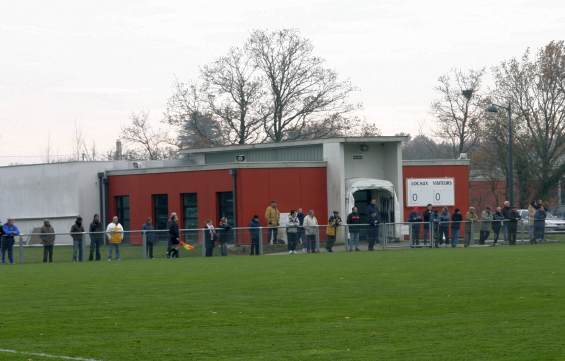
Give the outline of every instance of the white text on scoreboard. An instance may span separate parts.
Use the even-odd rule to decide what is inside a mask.
[[[406,180],[407,190],[406,195],[408,207],[423,207],[430,203],[434,206],[455,206],[454,191],[454,178],[423,178],[419,179],[413,178]]]

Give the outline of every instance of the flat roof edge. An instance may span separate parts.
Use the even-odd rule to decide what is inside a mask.
[[[403,160],[403,166],[433,166],[452,165],[456,165],[461,166],[470,165],[470,159],[428,159],[426,160]]]
[[[280,148],[304,146],[317,145],[328,143],[346,143],[381,142],[385,143],[396,142],[403,142],[409,138],[406,136],[378,136],[376,137],[345,137],[327,138],[311,140],[292,141],[276,143],[264,143],[241,145],[231,145],[215,147],[199,148],[180,150],[179,153],[184,154],[193,154],[219,152],[241,150],[266,149]]]
[[[107,176],[129,175],[136,174],[174,173],[177,172],[205,171],[239,169],[275,168],[305,168],[310,167],[321,168],[327,165],[325,161],[319,161],[315,162],[311,161],[306,161],[302,162],[298,161],[294,161],[290,162],[252,162],[230,163],[207,165],[195,165],[171,167],[144,168],[117,170],[111,170],[106,172]]]

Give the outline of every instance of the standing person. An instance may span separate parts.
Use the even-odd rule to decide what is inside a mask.
[[[268,236],[270,241],[275,245],[278,241],[278,228],[280,224],[280,212],[276,201],[272,201],[270,205],[266,208],[265,213],[265,218],[268,228],[269,226],[269,231]]]
[[[119,222],[118,216],[114,216],[111,223],[109,223],[106,229],[106,236],[108,243],[108,261],[112,261],[112,256],[113,250],[115,253],[115,259],[119,261],[121,260],[120,253],[120,245],[123,239],[124,231],[123,226]]]
[[[431,217],[433,241],[435,248],[439,248],[440,239],[439,228],[440,224],[439,219],[439,213],[437,209],[433,209]]]
[[[6,223],[2,226],[2,232],[3,234],[1,242],[2,263],[4,264],[6,261],[5,257],[7,252],[10,264],[14,264],[13,253],[13,248],[15,241],[15,237],[20,235],[20,232],[18,228],[15,224],[15,220],[13,218],[9,218]]]
[[[314,214],[314,210],[310,209],[304,220],[303,224],[306,238],[307,250],[308,253],[316,253],[317,251],[316,242],[316,238],[318,230],[318,223],[317,219]]]
[[[168,247],[167,258],[172,259],[178,258],[179,256],[180,233],[177,214],[174,212],[172,212],[169,218],[168,224],[167,224],[169,240],[168,241]]]
[[[82,224],[82,217],[78,216],[75,221],[70,230],[71,236],[73,240],[73,257],[72,255],[73,262],[83,262],[83,237],[85,232],[84,228]]]
[[[423,235],[424,246],[426,246],[429,238],[430,238],[430,226],[432,222],[432,218],[433,208],[431,204],[427,204],[426,209],[423,214],[424,230],[424,237]]]
[[[452,248],[454,248],[458,246],[459,239],[460,233],[460,227],[462,220],[463,222],[463,217],[459,208],[456,208],[451,218],[451,242]]]
[[[496,246],[497,243],[499,238],[500,231],[502,227],[505,218],[503,214],[502,213],[502,209],[499,205],[499,207],[496,207],[495,213],[493,215],[492,227],[493,235],[493,245],[491,246]]]
[[[3,225],[0,221],[0,253],[4,254],[4,234]]]
[[[349,231],[349,240],[348,244],[347,249],[350,253],[354,249],[356,251],[360,251],[359,246],[359,235],[361,230],[360,226],[361,220],[357,207],[353,207],[352,212],[348,215],[347,219],[347,223]]]
[[[250,254],[251,256],[260,254],[260,247],[259,247],[261,227],[259,220],[259,216],[258,215],[254,215],[248,226],[251,240],[251,247]]]
[[[326,250],[331,253],[336,240],[338,228],[342,224],[342,220],[339,215],[339,211],[333,211],[333,215],[329,217],[328,226],[326,230],[327,237],[328,239],[326,245]]]
[[[142,226],[142,236],[145,237],[146,256],[150,259],[154,259],[154,254],[153,252],[154,248],[154,244],[156,240],[156,234],[152,222],[152,218],[148,217],[145,222]]]
[[[299,224],[297,236],[297,240],[298,244],[302,245],[305,243],[304,234],[303,224],[305,216],[305,215],[302,208],[298,208],[297,213],[297,217],[299,221]],[[305,247],[304,249],[304,253],[306,251]]]
[[[368,220],[369,225],[368,236],[368,250],[373,252],[375,243],[379,243],[379,219],[377,214],[378,214],[376,209],[374,209],[370,214]]]
[[[536,200],[534,200],[529,204],[528,209],[528,230],[530,242],[532,244],[536,243],[535,238],[535,215],[540,206]]]
[[[224,216],[220,220],[219,225],[218,223],[219,232],[220,252],[221,256],[228,256],[228,245],[231,240],[231,230],[232,228],[229,223],[228,218]]]
[[[509,244],[511,245],[515,245],[516,243],[517,231],[518,226],[518,222],[521,218],[518,212],[516,207],[512,207],[511,209],[510,216],[509,220],[507,221],[508,225],[508,236]]]
[[[204,229],[205,227],[205,256],[208,257],[212,257],[213,255],[214,245],[216,238],[216,231],[211,219],[207,219],[206,222]]]
[[[101,257],[100,249],[103,243],[104,236],[103,235],[103,226],[101,222],[98,214],[94,214],[93,220],[89,226],[90,249],[89,256],[89,262],[94,260],[99,261]]]
[[[46,262],[53,263],[53,252],[55,237],[55,233],[54,229],[51,225],[49,220],[45,219],[43,225],[40,230],[40,239],[43,246],[43,263],[48,263]]]
[[[445,242],[445,246],[447,247],[449,243],[449,228],[450,216],[449,211],[447,207],[443,207],[441,212],[439,215],[439,232],[438,230],[439,243],[442,244]]]
[[[537,243],[537,239],[538,240],[543,243],[544,239],[545,227],[546,213],[545,209],[543,205],[540,205],[538,209],[536,210],[534,218],[534,239],[533,244]]]
[[[367,213],[369,216],[373,213],[377,213],[378,215],[377,202],[377,201],[374,197],[370,202],[367,207]]]
[[[411,223],[410,228],[411,226],[411,246],[413,247],[419,245],[420,232],[422,219],[421,215],[420,215],[418,207],[414,207],[410,213],[407,221]]]
[[[288,249],[289,255],[296,254],[296,248],[298,229],[300,222],[298,218],[295,210],[291,210],[290,212],[288,221],[286,229],[288,242]]]
[[[467,247],[471,244],[472,240],[473,242],[474,229],[479,221],[479,218],[474,207],[469,207],[468,211],[465,218],[465,225],[464,242],[464,246]]]
[[[502,213],[504,217],[504,220],[502,225],[503,229],[503,234],[505,243],[509,244],[509,229],[512,209],[509,201],[504,201],[502,209]]]
[[[481,218],[479,243],[480,245],[484,245],[489,236],[492,223],[493,217],[490,206],[487,206],[481,213]]]

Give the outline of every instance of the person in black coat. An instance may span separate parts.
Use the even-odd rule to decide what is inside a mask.
[[[420,245],[419,244],[419,242],[421,226],[422,218],[419,212],[417,207],[414,207],[410,213],[408,217],[408,222],[412,223],[411,224],[411,240],[412,246]]]
[[[504,239],[505,243],[509,243],[510,239],[509,238],[509,234],[510,222],[512,215],[512,209],[509,201],[505,201],[503,206],[502,209],[502,215],[504,216],[504,220],[502,224],[503,232]]]
[[[213,250],[215,245],[216,237],[217,237],[215,227],[214,227],[211,219],[207,219],[206,222],[204,233],[205,245],[205,256],[208,257],[212,257],[213,255]]]
[[[232,231],[231,233],[232,228],[229,224],[227,217],[222,217],[218,225],[219,231],[220,252],[221,256],[228,256],[228,245],[231,240]]]
[[[451,244],[453,248],[457,247],[459,241],[460,231],[461,222],[463,221],[463,217],[459,208],[456,208],[451,218],[452,223],[451,224]]]
[[[375,243],[379,243],[379,219],[376,210],[369,215],[368,222],[369,226],[368,233],[368,244],[369,242],[368,250],[373,252]]]
[[[251,240],[251,248],[250,255],[259,255],[260,253],[260,249],[259,247],[261,227],[258,215],[254,215],[248,226]]]
[[[502,209],[501,207],[497,207],[494,214],[493,215],[493,220],[491,225],[493,232],[493,237],[494,235],[492,247],[493,246],[497,246],[496,245],[498,241],[501,228],[505,218],[503,214],[502,213]]]
[[[507,220],[508,226],[508,241],[510,245],[515,245],[516,243],[517,234],[518,222],[521,218],[518,212],[516,207],[512,207],[510,214],[508,222]]]
[[[101,222],[98,214],[95,214],[91,223],[89,227],[90,249],[89,258],[89,262],[94,260],[98,261],[101,259],[100,248],[103,244],[104,239],[104,235],[103,231],[104,231],[103,225]]]
[[[180,234],[178,221],[176,213],[173,212],[170,217],[167,225],[169,237],[168,247],[167,258],[173,259],[179,257]]]
[[[430,238],[430,227],[432,222],[433,216],[433,208],[431,204],[426,205],[426,209],[423,214],[424,229],[424,233],[423,237],[424,245],[427,245],[427,243]]]

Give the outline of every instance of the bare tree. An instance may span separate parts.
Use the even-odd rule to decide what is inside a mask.
[[[137,148],[136,156],[143,159],[155,160],[160,159],[165,159],[170,156],[172,149],[171,145],[172,141],[164,131],[159,129],[155,130],[150,124],[149,119],[149,112],[143,112],[131,114],[131,124],[122,128],[122,139]],[[136,149],[131,149],[130,151],[134,151]]]
[[[333,117],[344,116],[356,108],[348,102],[348,97],[354,89],[348,81],[339,81],[337,75],[334,71],[324,67],[324,60],[313,55],[313,47],[310,41],[300,36],[298,32],[294,30],[285,29],[273,32],[257,30],[253,32],[246,45],[246,49],[252,58],[259,73],[267,85],[268,93],[267,107],[263,111],[264,119],[263,128],[270,141],[280,142],[288,139],[288,130],[293,134],[299,134],[307,127],[313,128],[315,123],[320,124]]]
[[[423,134],[419,134],[403,144],[403,159],[410,160],[437,159],[448,159],[452,157],[452,152],[451,145],[444,142],[438,143],[433,139]],[[401,133],[398,135],[410,135],[405,133]]]
[[[177,81],[175,85],[175,91],[168,101],[165,113],[165,122],[177,129],[178,137],[178,146],[181,148],[194,148],[218,146],[228,144],[228,137],[221,124],[214,117],[208,108],[209,103],[207,97],[202,90],[203,87],[193,83],[184,83]]]
[[[71,158],[72,160],[77,161],[81,160],[84,161],[88,160],[88,151],[86,143],[86,139],[83,132],[79,122],[75,121],[74,133],[73,142],[73,154]]]
[[[565,173],[565,93],[563,86],[565,55],[565,47],[563,41],[550,43],[541,49],[533,57],[528,49],[520,59],[514,58],[504,62],[494,69],[496,84],[496,90],[495,97],[510,104],[514,115],[514,121],[521,126],[516,133],[517,142],[524,145],[527,157],[522,166],[516,167],[518,171],[525,167],[531,172],[537,184],[533,188],[537,193],[536,198],[546,198]]]
[[[207,96],[209,113],[215,117],[218,123],[222,123],[226,132],[226,141],[230,144],[241,144],[254,143],[262,138],[260,131],[264,118],[269,114],[262,111],[261,99],[264,94],[263,85],[250,58],[239,48],[232,48],[226,56],[221,57],[210,65],[206,66],[202,69],[202,76],[204,83],[204,90]]]
[[[439,99],[432,104],[432,110],[437,119],[439,127],[437,135],[452,144],[453,156],[456,157],[462,153],[468,153],[477,143],[479,138],[481,122],[484,112],[484,103],[480,95],[481,80],[485,72],[484,69],[478,70],[470,70],[466,72],[457,69],[453,69],[447,74],[441,76],[438,80],[439,84],[435,89],[439,94]]]

